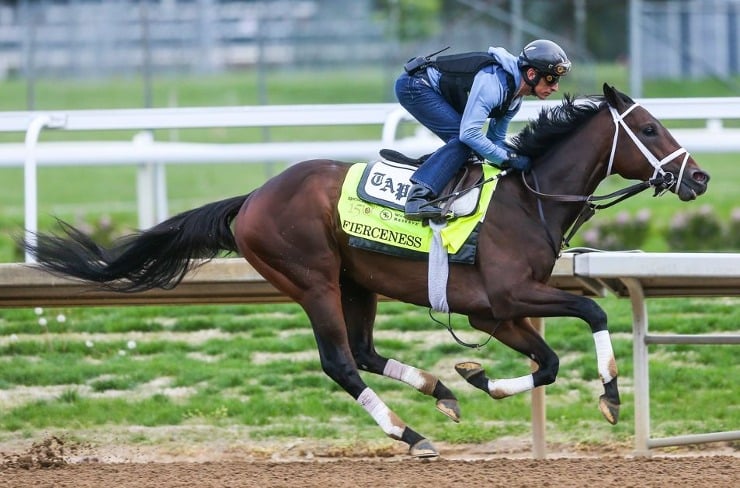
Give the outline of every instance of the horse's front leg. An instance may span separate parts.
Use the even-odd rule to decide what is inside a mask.
[[[527,319],[499,321],[488,318],[470,316],[469,320],[472,326],[490,334],[502,343],[523,354],[535,362],[539,367],[534,373],[514,378],[492,379],[488,378],[480,364],[473,362],[466,362],[460,363],[455,366],[456,371],[471,384],[486,392],[495,399],[501,399],[519,393],[531,390],[536,387],[553,383],[557,376],[559,368],[559,360],[557,356]]]
[[[514,316],[539,317],[574,317],[582,319],[589,325],[595,345],[598,373],[604,386],[604,394],[600,396],[599,407],[606,420],[612,424],[616,424],[618,420],[620,400],[617,382],[618,373],[610,335],[607,326],[607,316],[603,309],[592,299],[574,294],[539,283],[534,283],[529,286],[520,288],[511,295],[508,310]]]
[[[509,293],[494,294],[493,309],[499,317],[576,317],[585,321],[591,329],[595,346],[598,372],[604,386],[604,394],[600,396],[599,406],[600,410],[609,423],[616,424],[618,420],[620,401],[617,380],[617,369],[610,336],[607,327],[607,317],[604,311],[594,300],[573,294],[538,283],[530,284],[526,287],[522,287]],[[533,359],[541,368],[531,376],[533,387],[551,383],[557,373],[557,362],[552,362],[548,353],[549,347],[526,319],[518,319],[510,321],[513,328],[506,326],[506,319],[499,324],[494,319],[471,318],[471,325],[494,335],[497,339]],[[526,376],[513,383],[516,392],[527,391]],[[532,334],[540,338],[536,340]]]

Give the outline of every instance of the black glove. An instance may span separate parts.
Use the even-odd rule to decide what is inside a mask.
[[[518,155],[514,153],[510,153],[508,159],[503,162],[506,167],[514,169],[525,173],[531,171],[531,159],[527,156],[522,155]]]

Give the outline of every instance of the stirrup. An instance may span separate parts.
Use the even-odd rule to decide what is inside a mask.
[[[446,220],[446,216],[443,215],[443,210],[430,204],[426,204],[421,206],[416,210],[409,211],[409,209],[404,209],[404,217],[408,220],[416,221],[431,220]]]
[[[418,198],[417,200],[413,201],[404,208],[404,216],[407,220],[418,221],[422,221],[431,220],[440,223],[451,219],[455,217],[454,213],[437,206],[437,205]]]
[[[418,221],[429,219],[435,220],[438,219],[446,219],[445,213],[443,209],[427,201],[420,199],[418,199],[407,203],[404,209],[404,217],[409,220]]]
[[[413,184],[409,190],[404,210],[405,219],[417,221],[428,219],[435,219],[442,218],[444,210],[429,202],[435,198],[433,192],[425,186],[418,184]]]

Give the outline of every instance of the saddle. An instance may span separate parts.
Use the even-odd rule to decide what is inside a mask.
[[[471,155],[467,162],[458,172],[455,176],[445,187],[437,199],[440,208],[442,208],[444,214],[450,213],[450,210],[458,199],[464,196],[463,190],[469,189],[480,183],[483,178],[483,171],[481,161],[476,155]],[[395,150],[383,148],[379,152],[380,156],[386,160],[402,164],[418,167],[432,155],[427,154],[415,159],[405,155]]]
[[[455,195],[452,211],[454,217],[440,226],[435,222],[435,231],[425,222],[408,220],[404,216],[404,207],[410,185],[409,179],[418,166],[419,161],[393,151],[383,151],[381,159],[372,162],[349,165],[337,206],[338,214],[342,229],[349,237],[349,246],[376,252],[412,259],[427,259],[438,234],[451,262],[470,264],[475,261],[478,230],[493,195],[495,186],[493,175],[497,170],[492,166],[479,164],[466,166],[449,186],[445,193]],[[488,180],[491,184],[478,184]],[[417,165],[408,164],[410,160]]]

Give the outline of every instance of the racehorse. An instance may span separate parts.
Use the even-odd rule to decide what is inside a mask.
[[[249,194],[211,203],[185,212],[103,249],[79,230],[61,221],[62,234],[39,234],[23,243],[44,269],[122,292],[175,287],[189,270],[224,251],[239,252],[265,279],[304,308],[313,329],[323,371],[366,409],[387,436],[407,443],[411,456],[431,457],[439,455],[432,443],[401,420],[360,377],[360,370],[397,379],[436,399],[437,408],[457,422],[461,414],[455,395],[433,374],[378,354],[373,343],[373,329],[379,295],[429,308],[427,263],[351,247],[337,212],[337,202],[350,164],[331,160],[308,160],[292,166]],[[455,368],[469,383],[498,399],[555,382],[560,359],[533,327],[527,317],[577,317],[588,323],[595,344],[597,368],[605,391],[598,402],[602,413],[611,424],[617,423],[620,403],[616,366],[605,312],[594,300],[562,291],[547,284],[568,229],[576,226],[583,209],[592,209],[598,184],[612,173],[637,182],[638,190],[628,190],[619,199],[651,186],[660,194],[670,191],[686,202],[706,192],[709,176],[650,113],[626,95],[605,84],[602,97],[565,97],[563,104],[544,110],[513,139],[516,152],[533,157],[533,168],[529,174],[514,173],[500,178],[480,228],[474,264],[450,264],[446,291],[450,312],[466,315],[471,325],[533,360],[539,367],[534,373],[516,378],[490,379],[477,363],[461,363]]]

